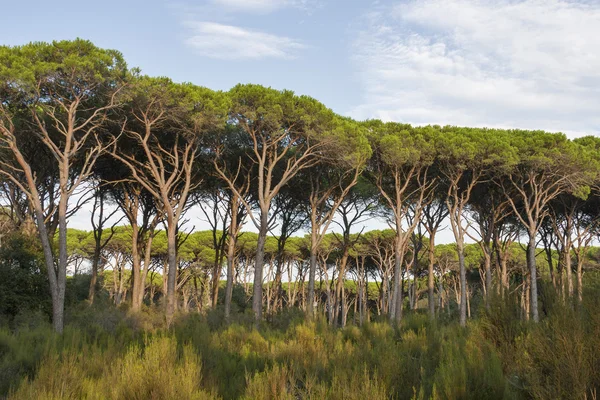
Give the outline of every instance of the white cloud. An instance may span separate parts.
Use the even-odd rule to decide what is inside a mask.
[[[429,123],[524,128],[581,133],[596,133],[600,131],[600,27],[600,3],[580,3],[566,0],[420,0],[399,3],[390,9],[374,12],[365,18],[367,24],[355,40],[353,48],[365,93],[365,101],[350,113],[359,118],[373,117],[422,124]]]
[[[288,7],[293,7],[307,9],[313,0],[211,0],[211,3],[225,8],[231,11],[248,11],[252,12],[265,13],[273,11],[277,9]]]
[[[234,10],[253,11],[268,12],[288,5],[289,1],[285,0],[212,0],[212,3]]]
[[[202,55],[213,58],[222,59],[251,59],[274,58],[294,58],[296,51],[305,47],[302,43],[289,37],[275,35],[254,30],[250,30],[234,26],[211,22],[198,22],[185,24],[193,30],[192,35],[185,40],[186,44]]]

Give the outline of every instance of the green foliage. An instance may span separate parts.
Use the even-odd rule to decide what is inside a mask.
[[[537,399],[555,398],[564,399],[593,397],[600,388],[600,319],[597,315],[598,299],[583,304],[580,312],[575,312],[569,305],[563,305],[538,325],[534,326],[517,341],[517,350],[520,356],[515,358],[515,375],[524,391]]]
[[[5,238],[3,245],[0,249],[0,316],[6,318],[11,325],[18,314],[26,314],[29,319],[38,311],[48,318],[51,312],[51,305],[49,297],[49,288],[43,258],[40,247],[37,241],[18,233],[13,233]]]
[[[164,331],[162,321],[149,325],[138,320],[152,318],[153,310],[146,316],[131,317],[118,310],[109,311],[107,306],[88,308],[69,313],[69,322],[63,335],[52,334],[49,324],[13,332],[0,329],[0,394],[15,398],[83,398],[122,399],[163,398],[286,399],[290,398],[373,399],[404,398],[424,399],[581,398],[592,395],[599,386],[600,318],[597,314],[598,300],[587,303],[577,309],[556,306],[553,316],[536,325],[516,321],[517,303],[495,299],[487,313],[464,329],[455,323],[432,322],[426,315],[408,314],[398,329],[386,323],[374,323],[337,329],[320,320],[310,324],[302,322],[265,324],[260,330],[253,329],[253,314],[234,314],[229,325],[211,325],[208,319],[197,315],[181,316],[170,331]],[[89,325],[86,321],[106,321],[113,317],[113,323]]]
[[[215,398],[199,388],[201,373],[201,364],[199,358],[189,345],[184,345],[180,348],[173,338],[160,335],[144,340],[143,344],[132,343],[124,353],[120,353],[114,344],[104,348],[92,342],[82,349],[73,344],[59,353],[50,353],[40,364],[35,380],[30,381],[26,379],[9,398],[70,399],[208,399]]]
[[[119,51],[99,49],[89,41],[77,39],[72,41],[36,42],[21,46],[0,46],[0,81],[17,83],[15,87],[20,89],[24,92],[34,93],[41,89],[59,89],[46,92],[57,96],[61,94],[60,90],[75,90],[74,86],[70,88],[60,86],[71,77],[77,77],[78,83],[83,87],[94,87],[100,84],[112,84],[114,79],[123,78],[126,71],[126,65]],[[36,86],[41,82],[41,87]]]

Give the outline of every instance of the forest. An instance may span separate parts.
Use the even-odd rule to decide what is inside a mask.
[[[147,75],[128,65],[119,51],[99,48],[87,40],[75,40],[0,47],[0,399],[230,399],[391,399],[597,399],[600,382],[600,155],[600,138],[591,135],[570,140],[564,133],[450,126],[420,126],[376,120],[358,121],[337,114],[311,97],[251,84],[240,84],[225,92]],[[69,222],[83,215],[89,222],[88,230],[71,229]],[[371,221],[387,223],[385,230],[369,228]],[[452,236],[452,243],[438,244],[442,233]]]

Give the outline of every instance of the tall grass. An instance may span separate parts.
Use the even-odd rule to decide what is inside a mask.
[[[0,331],[0,395],[13,399],[389,399],[526,399],[593,398],[600,383],[600,319],[596,303],[553,305],[553,314],[536,326],[515,320],[516,309],[505,300],[502,305],[495,304],[478,320],[463,328],[454,323],[431,322],[425,314],[408,314],[398,328],[382,322],[336,329],[319,319],[311,323],[302,322],[297,313],[274,317],[259,330],[253,329],[251,315],[237,315],[229,325],[223,324],[213,315],[181,315],[171,330],[165,330],[150,310],[135,319],[118,310],[97,312],[93,309],[71,310],[71,321],[62,336],[54,335],[49,326],[27,327],[17,331]],[[82,321],[96,316],[96,324],[86,324]]]

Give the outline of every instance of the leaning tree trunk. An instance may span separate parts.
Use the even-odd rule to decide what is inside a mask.
[[[60,301],[56,270],[52,248],[44,218],[43,211],[40,204],[36,202],[34,205],[35,209],[35,215],[42,247],[49,280],[53,312],[52,316],[53,328],[58,333],[63,333],[64,297],[62,303]]]

